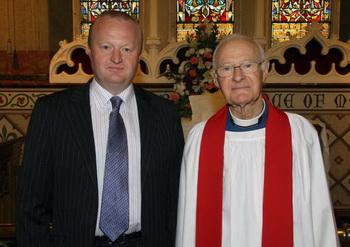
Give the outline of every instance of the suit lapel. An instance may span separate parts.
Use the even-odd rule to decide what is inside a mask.
[[[90,99],[89,95],[90,81],[89,82],[77,89],[72,91],[66,110],[67,112],[68,120],[71,124],[71,127],[75,136],[75,138],[80,148],[84,162],[93,182],[97,186],[97,182],[96,159],[94,141],[92,124],[90,106]]]
[[[143,188],[147,175],[150,165],[152,162],[152,155],[154,147],[154,142],[152,141],[154,134],[156,130],[155,129],[156,125],[154,123],[155,118],[154,113],[154,108],[152,110],[151,97],[145,93],[142,89],[134,85],[135,92],[137,103],[139,119],[141,140],[141,188]]]
[[[66,109],[69,123],[70,122],[77,141],[83,154],[84,162],[93,182],[97,187],[97,182],[96,159],[91,116],[89,92],[90,82],[72,92]],[[154,147],[153,137],[156,130],[154,122],[155,117],[154,114],[154,109],[152,109],[151,98],[144,90],[139,87],[134,85],[135,92],[137,103],[140,127],[141,143],[141,183],[142,189],[146,179],[149,167],[152,162],[152,154]]]

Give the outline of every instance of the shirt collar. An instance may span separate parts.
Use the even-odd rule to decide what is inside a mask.
[[[266,126],[266,120],[268,112],[268,108],[266,103],[263,99],[264,106],[263,110],[259,115],[258,121],[254,124],[246,126],[240,126],[234,123],[230,110],[227,114],[226,129],[228,131],[235,132],[239,132],[250,131],[265,128]]]
[[[103,109],[103,108],[108,106],[110,102],[111,97],[115,96],[109,92],[104,88],[93,78],[93,79],[90,86],[90,90],[95,103],[98,109]],[[132,84],[130,84],[127,88],[117,95],[118,96],[123,100],[123,105],[127,108],[125,109],[130,110],[131,103],[133,98],[135,95],[134,88]]]
[[[236,117],[232,114],[230,107],[229,110],[233,123],[239,126],[244,127],[249,127],[251,126],[259,123],[259,120],[263,114],[265,110],[266,104],[264,100],[262,99],[263,108],[259,115],[251,119],[240,119]]]

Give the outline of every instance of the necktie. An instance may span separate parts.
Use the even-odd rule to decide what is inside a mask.
[[[128,229],[129,219],[129,206],[128,183],[128,152],[126,130],[122,117],[118,111],[123,100],[117,96],[111,97],[112,109],[109,118],[109,127],[107,147],[103,189],[101,210],[100,223],[100,228],[106,236],[108,236],[110,240],[114,241]]]

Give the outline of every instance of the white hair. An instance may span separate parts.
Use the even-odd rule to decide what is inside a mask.
[[[235,34],[235,33],[225,37],[221,40],[220,41],[213,54],[213,68],[216,69],[216,60],[217,52],[223,44],[227,43],[228,41],[235,40],[245,40],[249,41],[254,45],[255,45],[259,52],[259,54],[258,54],[262,62],[266,60],[266,57],[265,52],[263,48],[258,42],[247,36],[240,34]],[[262,70],[265,70],[265,63],[263,63],[261,67]]]

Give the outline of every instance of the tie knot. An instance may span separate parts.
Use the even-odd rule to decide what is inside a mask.
[[[116,96],[113,96],[110,100],[112,104],[112,108],[113,110],[118,109],[119,109],[121,104],[123,101],[120,97]]]

